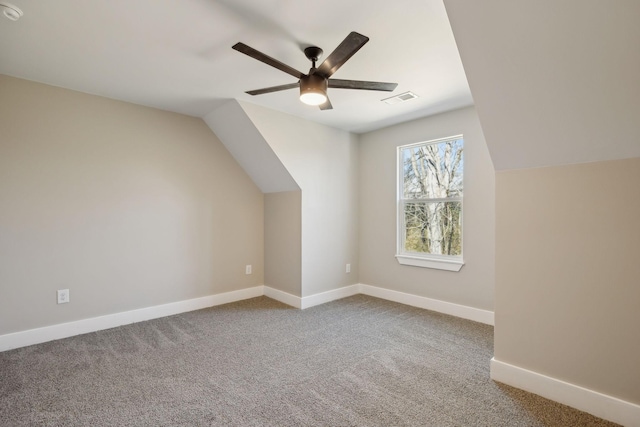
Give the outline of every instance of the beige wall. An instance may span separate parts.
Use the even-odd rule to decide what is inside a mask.
[[[265,285],[291,294],[300,297],[302,282],[302,240],[301,191],[291,191],[290,192],[268,193],[264,195],[264,209],[265,233],[264,237],[265,251],[265,281]]]
[[[263,196],[202,120],[8,77],[0,76],[0,265],[0,334],[33,328],[250,287],[263,282]],[[70,288],[71,303],[56,305],[56,289]],[[253,264],[253,275],[244,275],[245,264]]]
[[[248,103],[240,103],[245,112],[289,172],[302,191],[302,281],[301,296],[304,297],[358,283],[358,145],[356,137],[350,133],[308,121],[289,115]],[[351,263],[351,273],[345,273],[346,263]]]
[[[472,107],[417,120],[361,135],[360,140],[360,234],[360,281],[366,284],[487,310],[493,310],[494,300],[494,214],[494,171],[475,110]],[[396,260],[396,188],[397,159],[396,148],[401,145],[451,136],[464,134],[465,149],[464,239],[463,248],[465,265],[460,272],[453,272],[401,265]]]
[[[640,261],[640,158],[576,165],[501,172],[497,174],[497,259],[495,359],[629,401],[640,405]]]

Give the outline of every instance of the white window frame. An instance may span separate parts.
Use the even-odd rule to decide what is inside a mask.
[[[403,199],[404,191],[403,186],[404,182],[402,150],[418,146],[439,144],[444,142],[458,139],[462,139],[464,145],[464,139],[462,134],[449,137],[398,146],[397,149],[397,193],[396,197],[397,213],[396,223],[397,225],[397,245],[396,258],[399,264],[419,267],[437,269],[458,272],[464,264],[463,257],[464,232],[461,228],[461,237],[462,254],[454,256],[448,255],[429,254],[404,251],[405,224],[405,219],[404,206],[407,201],[417,201],[414,199]],[[464,205],[463,200],[464,195],[459,197],[446,198],[442,199],[430,198],[428,202],[460,201],[461,205],[461,227],[463,226]],[[464,185],[464,166],[463,168],[463,189]]]

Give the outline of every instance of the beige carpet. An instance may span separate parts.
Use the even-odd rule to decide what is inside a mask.
[[[615,425],[545,399],[489,380],[489,362],[493,352],[493,327],[373,298],[359,295],[301,311],[263,297],[0,353],[0,426],[439,426],[610,426]]]

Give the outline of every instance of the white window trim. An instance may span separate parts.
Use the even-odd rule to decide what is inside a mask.
[[[435,269],[458,272],[464,264],[463,260],[445,259],[439,259],[433,258],[433,255],[427,257],[425,256],[415,256],[403,254],[397,254],[396,257],[397,261],[402,265],[414,266],[419,267]]]
[[[401,249],[404,247],[403,236],[404,213],[402,209],[401,196],[403,189],[403,181],[400,176],[401,164],[402,159],[401,152],[403,149],[426,144],[435,144],[455,139],[464,139],[462,134],[449,137],[399,146],[397,147],[396,176],[397,181],[396,192],[396,215],[397,252],[395,256],[399,264],[418,267],[450,271],[459,272],[464,264],[463,256],[445,256],[433,254],[425,254],[409,252],[405,252]],[[433,203],[441,199],[432,199]],[[464,216],[464,207],[461,214]],[[463,183],[465,178],[463,174]],[[453,200],[453,198],[445,200]],[[462,241],[464,244],[464,236]]]

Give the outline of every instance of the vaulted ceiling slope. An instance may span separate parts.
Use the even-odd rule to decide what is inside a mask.
[[[469,105],[473,103],[442,0],[405,0],[398,2],[383,0],[326,0],[314,3],[296,0],[183,0],[166,1],[147,0],[10,0],[25,13],[17,22],[0,19],[0,73],[71,89],[199,117],[203,117],[231,99],[249,102],[343,130],[362,132],[412,119]],[[397,82],[398,88],[392,93],[357,90],[331,89],[329,94],[334,110],[326,111],[300,103],[296,89],[250,97],[245,91],[297,82],[295,78],[233,50],[234,43],[242,42],[305,73],[312,66],[303,53],[304,46],[317,45],[328,55],[353,30],[370,37],[370,41],[332,76],[339,79]],[[413,90],[420,98],[394,105],[383,103],[380,99]]]
[[[218,137],[232,155],[263,193],[269,193],[299,190],[299,186],[290,174],[262,133],[257,128],[237,101],[231,100],[204,117],[205,122]]]
[[[485,136],[496,170],[516,169],[640,157],[640,36],[640,2],[633,0],[562,0],[515,1],[509,0],[445,0],[445,5],[462,59]]]

